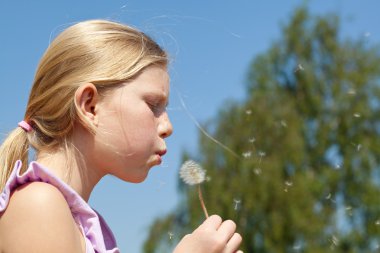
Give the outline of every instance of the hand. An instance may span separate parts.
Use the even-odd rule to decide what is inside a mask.
[[[223,222],[221,218],[217,215],[212,215],[207,219],[195,230],[191,234],[187,235],[182,239],[174,250],[174,253],[242,253],[242,251],[237,251],[242,241],[241,235],[235,232],[236,228],[236,224],[232,220],[227,220]]]

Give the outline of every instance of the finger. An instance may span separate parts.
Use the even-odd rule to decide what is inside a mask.
[[[205,228],[210,228],[216,231],[217,230],[219,229],[222,223],[222,218],[220,216],[216,215],[213,215],[206,219],[201,226]]]
[[[228,242],[224,251],[224,253],[233,253],[235,252],[238,253],[243,251],[238,250],[242,241],[242,238],[240,234],[236,233],[234,233],[230,240]]]
[[[218,232],[218,236],[219,236],[227,243],[233,235],[236,229],[236,225],[233,221],[229,220],[227,220],[223,222],[219,228],[217,234]]]

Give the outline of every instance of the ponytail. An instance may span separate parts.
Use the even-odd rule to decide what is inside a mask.
[[[26,171],[28,165],[28,161],[29,143],[27,135],[28,134],[25,130],[20,127],[18,127],[10,133],[4,141],[0,147],[0,192],[4,189],[5,184],[8,179],[17,160],[22,160],[22,165],[21,172]]]

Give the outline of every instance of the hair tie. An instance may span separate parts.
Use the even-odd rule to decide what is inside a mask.
[[[33,130],[33,129],[30,124],[25,121],[22,121],[18,123],[19,128],[20,127],[27,132],[29,132]]]

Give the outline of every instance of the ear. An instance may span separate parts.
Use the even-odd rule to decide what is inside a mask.
[[[79,116],[85,123],[89,123],[96,126],[98,125],[97,112],[98,103],[99,99],[99,95],[97,89],[94,84],[90,83],[86,83],[78,88],[75,93],[75,102]]]

